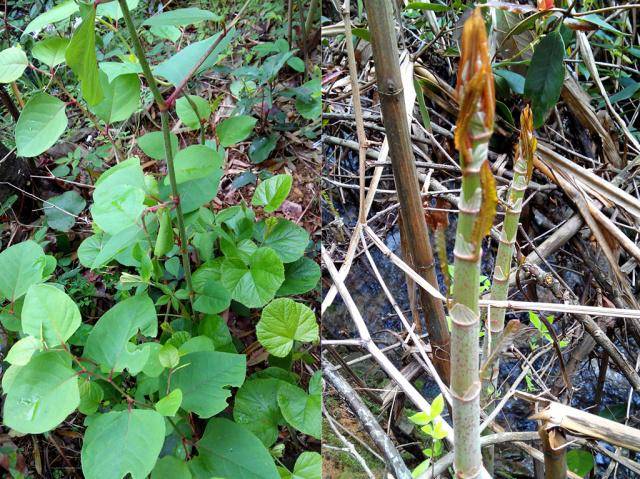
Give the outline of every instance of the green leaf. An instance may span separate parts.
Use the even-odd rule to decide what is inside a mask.
[[[66,114],[66,104],[60,100],[45,93],[36,93],[27,103],[21,113],[15,128],[15,137],[18,156],[27,157],[34,157],[44,152],[53,146],[66,129],[68,122]]]
[[[86,205],[86,201],[73,189],[55,197],[49,198],[44,205],[44,212],[49,226],[55,230],[65,232],[70,230],[76,222],[75,216],[79,215],[84,209]]]
[[[292,176],[287,174],[280,174],[263,181],[259,184],[254,193],[252,200],[252,205],[257,206],[263,206],[265,211],[269,213],[273,212],[279,208],[289,194],[292,184]]]
[[[443,12],[448,10],[450,8],[446,5],[439,4],[423,2],[411,2],[406,5],[405,9],[411,9],[424,11],[428,11]]]
[[[278,141],[278,135],[274,134],[269,134],[271,135],[259,137],[253,140],[249,148],[249,156],[253,164],[258,164],[266,160],[275,148]]]
[[[295,105],[296,109],[304,119],[310,120],[314,120],[320,117],[322,112],[322,100],[321,83],[319,78],[315,78],[310,80],[297,89],[296,101]]]
[[[211,338],[214,344],[215,349],[219,351],[232,352],[236,352],[229,329],[223,318],[217,315],[210,315],[204,317],[200,322],[199,329],[199,333]]]
[[[248,138],[252,132],[257,122],[257,119],[247,115],[238,115],[225,119],[217,125],[216,132],[221,146],[226,147],[234,145]]]
[[[188,181],[178,184],[178,190],[182,209],[185,214],[196,210],[213,200],[216,197],[222,173],[222,168],[215,168],[213,172],[209,176],[202,178]],[[172,195],[171,188],[167,183],[160,186],[160,195],[161,199],[168,201]]]
[[[223,19],[223,16],[214,13],[210,11],[196,8],[182,8],[158,14],[151,17],[144,21],[142,25],[153,26],[185,26],[199,23],[203,21],[213,21],[217,22]]]
[[[269,447],[275,443],[278,437],[278,426],[283,420],[277,401],[277,394],[281,381],[277,379],[252,379],[244,383],[237,393],[234,404],[233,417],[238,424],[242,424],[262,441],[265,446]]]
[[[322,456],[316,452],[304,451],[298,457],[295,464],[293,474],[291,479],[321,479],[322,469]]]
[[[147,156],[157,160],[164,160],[166,159],[164,143],[163,132],[159,131],[154,131],[137,138],[138,145]],[[178,151],[179,145],[178,137],[174,133],[170,133],[172,151],[174,154]]]
[[[143,369],[149,357],[149,349],[137,346],[129,341],[139,330],[145,335],[153,337],[157,334],[157,317],[153,301],[145,294],[144,294],[126,299],[118,303],[106,312],[98,321],[89,335],[84,351],[84,356],[91,358],[103,367],[119,372],[128,369],[131,374],[135,375]]]
[[[174,160],[176,177],[176,182],[179,184],[212,176],[212,175],[221,170],[223,159],[219,151],[203,145],[191,145],[177,153]],[[165,185],[169,184],[168,175],[165,179]]]
[[[599,16],[596,14],[590,14],[588,15],[584,15],[578,18],[578,21],[585,21],[592,24],[597,26],[604,30],[617,35],[626,35],[626,34],[617,29],[613,27]]]
[[[280,479],[279,475],[269,452],[257,437],[243,427],[229,420],[215,417],[208,422],[203,436],[197,444],[201,464],[211,476],[216,476],[228,478],[257,479]]]
[[[82,414],[89,415],[95,414],[104,397],[104,392],[101,386],[95,381],[81,378],[79,387],[80,395],[80,402],[78,409]]]
[[[80,311],[71,298],[58,288],[50,284],[37,284],[30,287],[26,294],[21,314],[23,332],[40,339],[50,348],[64,343],[77,330],[81,323]]]
[[[43,349],[42,341],[33,336],[27,336],[14,343],[10,350],[8,352],[5,358],[5,361],[12,365],[23,366],[27,364],[35,353]]]
[[[278,296],[288,296],[306,293],[316,287],[321,275],[321,271],[319,265],[314,261],[307,257],[303,257],[294,262],[285,264],[285,280],[276,294]]]
[[[225,258],[222,264],[221,277],[222,283],[231,294],[232,298],[249,308],[262,307],[272,299],[284,280],[284,267],[282,262],[275,252],[269,248],[258,248],[251,258],[248,265],[238,259]]]
[[[188,95],[188,97],[191,101],[191,104],[185,95],[176,101],[176,111],[178,118],[182,121],[184,125],[193,130],[201,128],[201,122],[206,122],[211,114],[211,107],[208,101],[196,95]],[[195,105],[195,112],[192,104]]]
[[[433,401],[431,405],[430,415],[432,420],[440,416],[444,409],[444,399],[442,395],[443,394],[439,394]]]
[[[46,261],[44,252],[41,246],[33,241],[30,240],[13,245],[0,253],[0,295],[12,302],[23,296],[32,285],[42,282],[43,278],[43,273]]]
[[[231,394],[228,386],[239,387],[244,383],[246,371],[246,357],[242,355],[212,351],[201,351],[184,355],[180,361],[180,366],[173,371],[170,378],[167,372],[163,373],[161,390],[165,390],[168,385],[170,391],[181,388],[183,397],[181,408],[189,412],[193,412],[202,418],[208,418],[222,411],[228,406],[227,401]]]
[[[79,79],[81,83],[83,97],[89,105],[96,105],[102,100],[103,94],[99,79],[96,54],[95,37],[95,24],[96,10],[93,5],[81,4],[81,11],[83,19],[82,23],[76,30],[65,52],[65,56],[67,64]]]
[[[288,220],[277,218],[275,222],[275,226],[271,226],[268,221],[263,232],[264,236],[261,246],[273,249],[284,263],[290,263],[299,259],[303,254],[309,242],[309,234],[305,229]]]
[[[109,2],[105,3],[101,3],[97,8],[97,16],[106,16],[114,20],[118,20],[122,18],[123,14],[120,6],[118,1],[116,0]],[[138,7],[139,0],[126,0],[127,5],[130,11]]]
[[[52,68],[64,62],[65,60],[65,51],[70,41],[68,38],[57,37],[50,37],[37,42],[33,47],[31,52],[33,56],[41,62]]]
[[[191,479],[192,475],[187,465],[183,460],[173,456],[165,456],[158,460],[151,474],[151,479]]]
[[[25,53],[20,47],[11,47],[4,50],[0,51],[0,83],[10,83],[21,77],[29,63]]]
[[[150,31],[155,37],[166,39],[174,43],[180,38],[182,34],[181,30],[177,27],[173,26],[151,26]]]
[[[496,75],[504,79],[507,83],[512,91],[517,94],[523,94],[525,86],[525,78],[519,74],[508,70],[498,69],[493,70],[494,75]]]
[[[231,300],[231,297],[229,293],[220,282],[214,281],[207,281],[201,288],[197,289],[194,304],[194,308],[196,311],[208,314],[214,314],[222,312],[229,308]]]
[[[50,9],[39,15],[28,24],[23,31],[22,36],[28,35],[30,33],[42,30],[46,26],[66,19],[75,13],[79,11],[79,5],[73,0],[67,0]]]
[[[558,101],[565,75],[564,60],[565,47],[563,39],[559,32],[553,31],[543,37],[536,47],[528,69],[524,87],[524,95],[531,100],[534,117],[534,127],[538,128],[542,126],[549,111]]]
[[[142,189],[125,184],[121,184],[110,188],[96,189],[94,192],[94,203],[90,209],[94,222],[103,230],[111,235],[116,235],[121,231],[131,226],[137,225],[140,218],[145,208],[144,202],[145,194]]]
[[[144,175],[140,163],[140,159],[135,156],[125,161],[119,163],[102,173],[95,184],[96,190],[94,194],[94,198],[97,191],[99,196],[104,193],[106,197],[110,190],[120,185],[127,185],[134,186],[141,189],[145,189],[145,184]]]
[[[260,320],[256,327],[256,332],[259,342],[273,355],[279,357],[285,357],[291,350],[295,341],[312,342],[318,340],[318,325],[313,311],[305,305],[288,298],[278,298],[271,302],[263,309]]]
[[[580,449],[569,450],[566,455],[567,467],[570,471],[584,478],[595,466],[594,458],[591,452]]]
[[[176,346],[169,343],[165,343],[161,348],[158,354],[158,359],[160,364],[165,368],[175,368],[179,364],[180,358],[179,352]]]
[[[3,380],[3,386],[7,395],[5,399],[3,417],[4,425],[22,433],[38,434],[54,429],[70,414],[74,411],[79,404],[80,400],[76,373],[70,366],[71,359],[65,354],[55,351],[47,351],[34,356],[28,364],[19,368],[9,387]]]
[[[294,70],[298,72],[304,72],[305,68],[305,65],[303,60],[298,57],[292,56],[294,57],[290,57],[287,61],[287,64]]]
[[[278,393],[278,403],[285,420],[295,428],[303,433],[314,437],[320,439],[321,435],[321,394],[314,394],[310,395],[306,393],[299,387],[283,382],[280,387]]]
[[[158,412],[164,416],[171,417],[175,416],[182,402],[182,391],[179,389],[175,389],[170,393],[166,396],[161,399],[155,404],[155,408]]]
[[[122,479],[129,473],[135,479],[143,479],[152,471],[162,447],[165,435],[165,423],[163,418],[157,411],[134,409],[133,410],[115,411],[97,415],[89,424],[86,430],[81,453],[82,470],[86,479]]]
[[[122,75],[133,74],[139,75],[143,73],[141,65],[137,61],[113,62],[100,62],[99,65],[100,70],[106,74],[109,82],[113,82],[118,77]]]
[[[141,85],[140,80],[137,74],[130,74],[120,75],[110,82],[106,74],[100,71],[99,80],[104,96],[101,102],[89,109],[107,124],[124,121],[128,119],[140,106],[140,99]]]
[[[365,41],[370,42],[371,40],[371,35],[368,29],[366,28],[352,28],[352,35]]]
[[[220,35],[225,36],[196,71],[196,75],[204,71],[209,69],[218,62],[222,53],[226,51],[232,39],[235,35],[235,28],[231,28],[227,33],[221,32],[207,39],[191,44],[157,66],[153,70],[154,75],[162,76],[175,86],[179,85],[182,81],[186,79],[189,73],[199,62],[202,57],[217,40]]]

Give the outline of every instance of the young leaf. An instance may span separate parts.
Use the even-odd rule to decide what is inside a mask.
[[[179,389],[175,389],[170,393],[166,396],[161,399],[155,404],[155,408],[158,412],[164,416],[171,417],[175,416],[182,402],[182,391]]]
[[[251,257],[248,266],[242,260],[225,258],[222,264],[221,277],[222,283],[231,294],[232,298],[249,308],[255,308],[262,307],[272,299],[284,280],[284,267],[282,261],[271,248],[258,248]]]
[[[531,100],[534,117],[534,127],[538,128],[542,126],[549,111],[558,101],[565,75],[564,61],[565,47],[561,34],[557,31],[553,31],[543,37],[536,47],[528,69],[524,87],[524,95]]]
[[[321,394],[307,394],[299,387],[286,383],[282,383],[278,393],[278,403],[285,420],[295,428],[304,433],[320,439],[321,435]]]
[[[81,4],[81,12],[83,19],[81,24],[74,33],[70,43],[66,50],[65,55],[67,64],[77,76],[81,83],[83,97],[89,105],[96,105],[102,100],[103,94],[99,79],[96,55],[95,36],[95,24],[96,10],[94,5]]]
[[[151,479],[192,479],[192,475],[187,464],[183,460],[171,455],[167,455],[158,460],[151,474]]]
[[[298,457],[294,466],[293,476],[292,479],[321,479],[322,471],[322,458],[319,453],[310,451],[303,451]]]
[[[81,378],[79,386],[80,396],[80,403],[78,407],[79,412],[86,415],[93,415],[97,410],[104,397],[104,392],[101,386],[95,381]]]
[[[176,346],[169,343],[165,343],[159,351],[158,356],[159,363],[165,368],[175,368],[179,364],[180,358],[179,352]]]
[[[76,373],[70,366],[70,359],[66,354],[55,351],[47,351],[35,355],[28,364],[17,369],[15,376],[9,384],[3,379],[3,388],[7,395],[5,399],[3,415],[4,425],[25,434],[38,434],[54,429],[78,406],[80,399]]]
[[[269,213],[273,212],[279,208],[289,194],[292,184],[292,176],[287,174],[280,174],[263,181],[259,184],[254,193],[252,200],[252,205],[264,207],[265,212]]]
[[[0,83],[10,83],[21,77],[29,63],[25,53],[20,47],[11,47],[4,50],[0,51]]]
[[[41,62],[52,68],[64,62],[65,60],[65,52],[70,40],[66,38],[56,36],[43,39],[35,44],[31,52],[33,56]]]
[[[66,129],[68,122],[66,114],[66,104],[60,100],[45,93],[36,93],[27,103],[21,113],[15,128],[15,137],[18,156],[31,157],[37,156],[53,146]]]
[[[196,95],[188,95],[189,101],[185,95],[176,101],[176,113],[184,125],[193,130],[200,128],[202,121],[206,122],[211,114],[211,107],[208,101]],[[192,105],[192,103],[195,107],[195,112]]]
[[[24,332],[41,340],[50,348],[57,346],[67,341],[81,324],[81,317],[78,307],[70,297],[58,288],[50,284],[37,284],[30,287],[26,294],[21,314],[22,326]]]
[[[174,237],[171,219],[171,213],[164,208],[158,210],[157,214],[159,222],[159,228],[154,250],[154,256],[159,257],[163,256],[173,249],[174,243]]]
[[[12,365],[21,366],[26,365],[35,353],[43,349],[43,345],[42,341],[33,336],[26,336],[13,344],[13,345],[6,355],[5,361]]]
[[[214,418],[208,422],[203,437],[197,444],[199,455],[200,463],[205,470],[208,476],[249,479],[280,479],[280,476],[268,451],[258,438],[242,426],[226,419],[220,418]]]
[[[0,296],[13,302],[23,296],[32,285],[42,282],[43,278],[43,273],[46,261],[44,252],[41,246],[33,241],[30,240],[13,245],[0,253]]]
[[[229,386],[240,387],[244,382],[246,371],[246,357],[243,355],[226,353],[214,351],[202,351],[184,355],[180,360],[180,365],[172,372],[171,376],[165,371],[161,378],[161,392],[168,387],[170,391],[181,389],[183,398],[181,407],[188,412],[193,412],[202,418],[208,418],[222,411],[228,406],[227,401],[231,394],[228,388]]]
[[[312,310],[305,305],[288,298],[279,298],[268,304],[262,311],[261,318],[256,327],[256,333],[259,341],[273,356],[284,357],[291,351],[294,341],[310,342],[318,340],[318,327],[315,315]]]
[[[237,115],[224,120],[216,127],[216,131],[221,147],[227,147],[238,143],[249,137],[253,130],[257,121],[257,119],[247,115]]]
[[[282,381],[276,379],[253,379],[248,381],[239,389],[235,399],[233,414],[234,419],[238,424],[242,424],[260,439],[267,448],[276,442],[278,435],[278,426],[283,420],[277,401],[277,391]]]
[[[91,421],[86,429],[81,454],[82,470],[86,479],[123,479],[128,473],[134,478],[145,478],[152,471],[162,447],[165,435],[165,423],[163,418],[158,412],[151,410],[132,409],[134,410],[113,411],[105,414],[100,414]]]

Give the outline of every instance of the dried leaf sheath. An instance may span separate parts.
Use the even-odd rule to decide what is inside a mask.
[[[459,214],[454,252],[455,262],[451,313],[452,321],[452,338],[451,342],[452,364],[451,386],[453,399],[453,416],[455,436],[455,454],[454,465],[457,477],[466,478],[476,477],[481,470],[480,435],[479,430],[480,414],[479,341],[479,312],[478,308],[481,242],[493,223],[496,204],[495,182],[487,161],[488,145],[493,129],[495,102],[493,78],[490,65],[486,32],[480,10],[476,9],[465,24],[462,36],[461,55],[457,87],[460,110],[455,133],[455,144],[460,153],[460,160],[462,171],[462,188],[459,205]]]

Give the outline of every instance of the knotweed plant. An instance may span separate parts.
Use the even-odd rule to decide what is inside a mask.
[[[455,262],[453,288],[450,312],[452,320],[451,353],[451,391],[453,399],[453,412],[455,451],[454,466],[458,477],[470,478],[478,476],[482,464],[480,444],[480,422],[479,333],[480,318],[478,309],[481,248],[482,240],[490,230],[495,214],[497,199],[494,179],[487,159],[488,143],[493,131],[495,103],[494,84],[490,63],[485,25],[479,9],[476,9],[464,25],[461,48],[461,57],[456,89],[460,106],[460,110],[455,133],[455,145],[459,152],[462,172],[462,186],[454,253]]]

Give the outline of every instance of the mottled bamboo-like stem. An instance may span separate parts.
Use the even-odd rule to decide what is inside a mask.
[[[537,143],[533,133],[533,122],[531,110],[528,105],[521,114],[521,131],[515,155],[513,176],[508,193],[505,215],[493,274],[490,300],[506,300],[508,292],[510,271],[517,231],[525,192],[532,172],[533,160]],[[485,358],[495,349],[504,329],[505,308],[492,308],[488,323],[489,334],[485,338]],[[483,378],[483,394],[487,397],[493,396],[492,385],[495,386],[499,368],[499,358],[497,358],[492,367],[487,369],[487,376]]]
[[[485,25],[478,8],[464,24],[457,87],[460,110],[455,133],[455,144],[460,153],[462,180],[454,254],[455,262],[452,298],[450,313],[452,320],[451,351],[451,391],[453,399],[453,415],[455,452],[454,465],[457,478],[474,478],[480,474],[482,463],[480,441],[480,413],[479,340],[480,318],[478,304],[481,249],[482,240],[491,227],[495,213],[496,202],[495,183],[487,159],[488,143],[492,133],[495,104],[493,77],[491,71]]]
[[[387,135],[395,182],[404,228],[408,237],[413,265],[418,273],[437,288],[434,260],[423,210],[404,97],[403,87],[399,63],[399,53],[397,44],[392,3],[387,0],[365,0],[374,58],[378,89],[380,96],[385,130]],[[449,334],[443,306],[441,301],[433,297],[421,288],[420,298],[433,351],[433,362],[441,377],[445,380],[450,376],[449,347]]]

